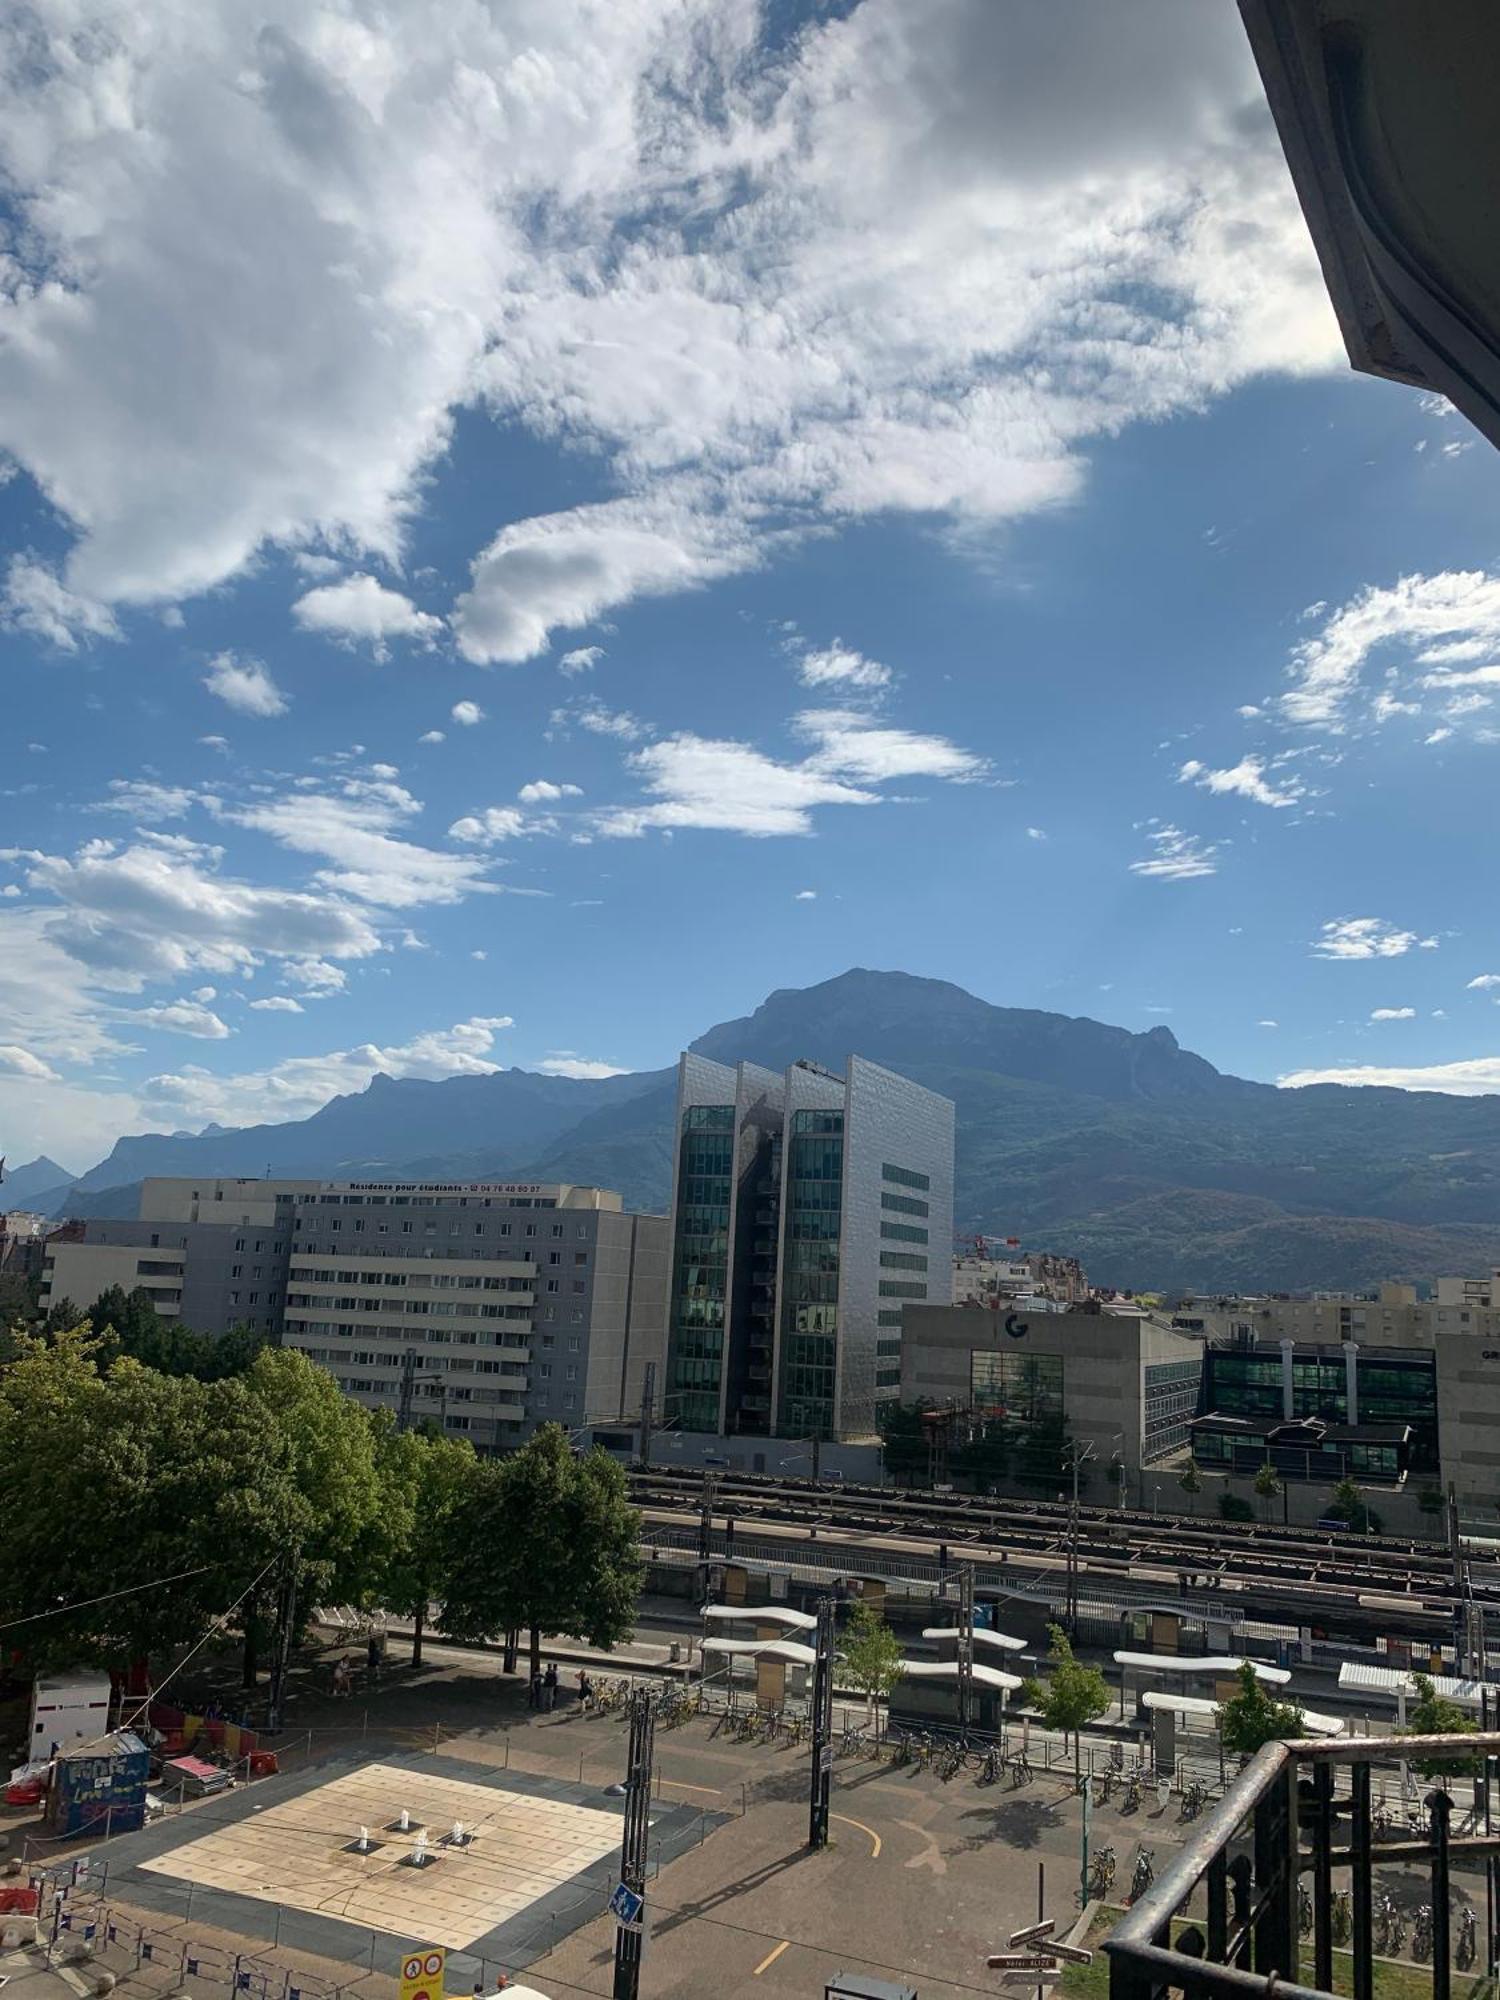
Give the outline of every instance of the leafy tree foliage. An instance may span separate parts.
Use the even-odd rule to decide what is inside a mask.
[[[1254,1520],[1254,1510],[1250,1502],[1237,1495],[1226,1492],[1220,1496],[1218,1505],[1221,1518],[1227,1521],[1244,1522]]]
[[[1017,1699],[1039,1710],[1046,1727],[1074,1735],[1075,1771],[1081,1771],[1081,1727],[1106,1713],[1111,1705],[1111,1694],[1100,1669],[1078,1662],[1068,1637],[1059,1625],[1048,1625],[1050,1675],[1044,1682],[1032,1678],[1024,1682]]]
[[[1473,1718],[1455,1702],[1439,1694],[1429,1676],[1418,1673],[1413,1676],[1418,1698],[1408,1705],[1405,1734],[1414,1735],[1446,1735],[1475,1733],[1477,1726]],[[1414,1768],[1424,1777],[1435,1780],[1479,1776],[1484,1760],[1475,1756],[1444,1761],[1432,1760],[1414,1762]]]
[[[1236,1672],[1240,1691],[1218,1707],[1217,1716],[1221,1739],[1225,1751],[1241,1755],[1253,1754],[1269,1741],[1299,1738],[1305,1733],[1303,1711],[1294,1704],[1279,1701],[1269,1694],[1249,1661],[1243,1661]]]
[[[839,1654],[839,1663],[844,1679],[866,1694],[869,1718],[874,1720],[877,1701],[888,1696],[901,1676],[902,1649],[899,1640],[874,1605],[863,1599],[855,1601]]]
[[[98,1338],[101,1367],[124,1354],[170,1376],[191,1376],[202,1381],[215,1381],[244,1373],[261,1350],[270,1344],[268,1336],[243,1323],[219,1337],[197,1333],[176,1321],[159,1315],[148,1291],[140,1287],[127,1294],[118,1286],[107,1288],[94,1303],[87,1317]]]
[[[539,1671],[542,1632],[564,1633],[600,1647],[614,1646],[629,1635],[640,1584],[639,1513],[629,1505],[624,1471],[601,1449],[576,1458],[561,1427],[549,1424],[537,1432],[522,1450],[504,1459],[479,1462],[451,1510],[444,1557],[443,1628],[457,1638],[492,1637],[519,1627],[530,1631],[531,1672]]]
[[[393,1432],[382,1443],[382,1478],[387,1494],[400,1505],[406,1517],[405,1531],[393,1537],[379,1582],[379,1594],[384,1607],[413,1621],[412,1665],[421,1665],[424,1628],[430,1604],[446,1595],[446,1564],[454,1510],[476,1476],[479,1462],[468,1440],[451,1440],[438,1433],[423,1431],[401,1434]]]
[[[1187,1465],[1179,1477],[1178,1482],[1180,1489],[1192,1496],[1202,1491],[1203,1481],[1194,1461],[1190,1458]]]

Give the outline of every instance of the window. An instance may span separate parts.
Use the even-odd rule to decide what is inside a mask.
[[[879,1261],[882,1268],[925,1272],[928,1268],[928,1261],[926,1257],[915,1253],[881,1251]]]
[[[574,1280],[572,1284],[572,1292],[576,1295],[582,1295],[586,1293],[587,1288],[586,1281],[582,1280]]]
[[[574,1261],[575,1267],[583,1267],[587,1265],[588,1261],[588,1253],[585,1251],[577,1251],[574,1256]]]
[[[237,1252],[244,1252],[246,1248],[246,1239],[240,1238],[235,1241],[235,1248]]]
[[[917,1198],[893,1194],[883,1190],[881,1196],[881,1208],[888,1211],[923,1217],[927,1217],[930,1212],[928,1203]]]
[[[926,1245],[929,1241],[929,1232],[924,1226],[884,1222],[880,1225],[880,1234],[883,1239]]]
[[[546,1279],[546,1291],[550,1294],[555,1294],[560,1292],[560,1280],[553,1278]]]
[[[525,1227],[524,1233],[526,1237],[530,1238],[535,1237],[537,1230],[535,1223],[528,1223]]]
[[[884,1181],[907,1187],[924,1192],[929,1191],[931,1184],[929,1176],[886,1163],[882,1164],[882,1177]]]
[[[231,1267],[231,1277],[239,1277],[243,1276],[243,1265],[236,1264]]]
[[[903,1282],[888,1280],[880,1280],[878,1287],[879,1296],[883,1298],[898,1298],[918,1300],[927,1298],[927,1288],[925,1284]]]
[[[554,1223],[551,1227],[551,1234],[553,1238],[561,1238],[564,1233],[564,1226],[560,1223]]]
[[[548,1253],[548,1262],[549,1266],[556,1266],[560,1265],[562,1260],[560,1252],[552,1251]]]

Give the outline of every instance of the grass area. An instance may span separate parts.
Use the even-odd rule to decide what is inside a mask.
[[[1109,1961],[1099,1947],[1125,1913],[1120,1906],[1102,1906],[1095,1916],[1083,1943],[1097,1954],[1091,1966],[1066,1966],[1056,1985],[1063,2000],[1109,2000]],[[1432,2000],[1432,1978],[1429,1966],[1377,1959],[1374,1968],[1374,2000]],[[1486,1977],[1455,1971],[1451,1981],[1452,2000],[1500,2000],[1495,1983]],[[1346,1950],[1334,1950],[1334,1993],[1346,1996],[1353,1995],[1352,1954]],[[1299,1981],[1311,1985],[1313,1980],[1311,1943],[1305,1940]],[[1173,1925],[1173,1944],[1193,1919],[1175,1919]]]

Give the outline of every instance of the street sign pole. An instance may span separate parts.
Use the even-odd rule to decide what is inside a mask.
[[[818,1599],[812,1711],[811,1797],[808,1846],[814,1851],[827,1846],[831,1789],[832,1743],[832,1699],[836,1635],[834,1601],[830,1596]]]
[[[644,1937],[644,1909],[654,1734],[654,1713],[650,1691],[639,1687],[630,1696],[630,1732],[621,1859],[620,1884],[616,1902],[617,1928],[612,2000],[638,2000],[640,1968]]]

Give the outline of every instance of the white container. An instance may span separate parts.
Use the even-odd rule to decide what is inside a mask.
[[[107,1675],[79,1673],[39,1677],[33,1687],[28,1759],[47,1760],[55,1750],[100,1737],[108,1733],[111,1687]]]

